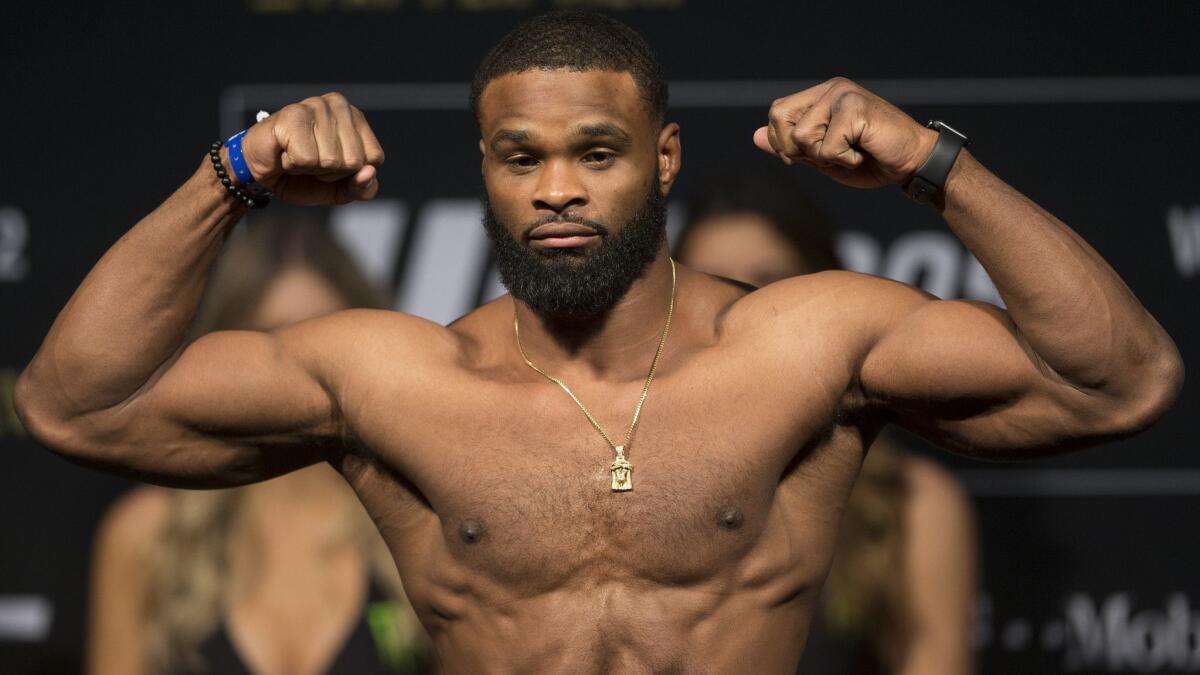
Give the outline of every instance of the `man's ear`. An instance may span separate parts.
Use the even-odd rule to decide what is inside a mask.
[[[481,153],[481,171],[484,169],[483,165],[486,160],[486,147],[483,139],[481,138],[479,141],[479,149]]]
[[[664,196],[668,194],[681,168],[681,153],[680,128],[677,123],[672,122],[664,126],[659,134],[657,142],[658,178],[661,191]]]

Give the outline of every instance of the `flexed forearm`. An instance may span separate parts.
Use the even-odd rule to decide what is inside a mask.
[[[1178,368],[1179,356],[1172,341],[1103,258],[1063,222],[995,176],[964,149],[947,178],[943,216],[951,229],[977,258],[990,275],[1022,335],[1043,362],[1076,387],[1118,395],[1131,393],[1148,379],[1167,377]]]
[[[92,270],[60,314],[17,386],[18,412],[29,422],[70,420],[94,412],[118,408],[149,386],[179,349],[198,304],[208,274],[231,228],[246,208],[226,190],[206,157],[199,169],[176,193],[122,237]],[[332,204],[372,198],[377,190],[376,167],[383,162],[383,152],[361,113],[338,94],[328,94],[288,106],[251,128],[243,139],[243,154],[253,177],[283,200],[300,204]],[[227,150],[220,150],[225,168],[230,166]]]
[[[69,417],[117,406],[134,394],[179,347],[194,314],[208,274],[230,229],[246,208],[226,192],[207,159],[173,195],[119,239],[89,273],[55,321],[38,352],[22,377],[22,392],[51,414]]]

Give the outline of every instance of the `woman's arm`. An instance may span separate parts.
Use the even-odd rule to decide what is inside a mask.
[[[145,603],[149,587],[149,562],[152,544],[168,517],[171,497],[165,489],[144,487],[136,489],[119,499],[104,517],[97,532],[92,561],[86,639],[86,674],[91,675],[145,675],[149,673],[145,635]]]
[[[909,638],[903,659],[896,671],[897,675],[965,675],[974,672],[973,621],[977,593],[978,557],[976,533],[969,498],[950,473],[927,459],[912,457],[906,459],[905,474],[910,488],[905,510],[904,570],[909,610]]]

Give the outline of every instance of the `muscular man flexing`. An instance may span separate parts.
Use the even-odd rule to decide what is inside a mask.
[[[1067,226],[990,173],[966,150],[959,154],[935,208],[990,273],[1008,307],[936,299],[908,286],[868,276],[833,271],[782,281],[752,292],[671,263],[664,238],[664,199],[681,167],[679,126],[664,122],[667,86],[642,38],[615,20],[566,12],[539,17],[508,35],[484,60],[471,91],[480,130],[487,227],[509,292],[445,327],[391,311],[348,311],[270,333],[226,332],[182,343],[210,267],[245,207],[224,190],[207,158],[182,187],[108,250],[67,304],[18,384],[18,411],[35,438],[72,460],[155,483],[203,487],[258,481],[320,460],[333,464],[357,491],[391,548],[414,606],[433,637],[442,666],[450,673],[788,673],[795,667],[818,589],[827,572],[840,513],[869,443],[883,424],[897,423],[957,452],[984,458],[1031,458],[1133,434],[1166,410],[1182,383],[1182,366],[1174,344],[1103,259]],[[863,188],[904,184],[930,154],[938,135],[852,81],[836,78],[777,101],[753,142],[789,163],[806,163],[842,183]],[[243,144],[252,174],[279,197],[294,203],[340,203],[374,196],[383,153],[361,112],[333,93],[288,106],[250,129]],[[633,435],[625,436],[656,359],[656,369]],[[569,387],[578,401],[525,362],[515,333],[530,363]]]

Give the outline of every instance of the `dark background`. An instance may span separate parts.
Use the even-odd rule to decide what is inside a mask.
[[[1200,2],[1143,3],[1134,11],[1107,4],[997,3],[966,8],[908,3],[882,8],[860,3],[492,0],[245,0],[197,3],[5,3],[0,18],[0,140],[0,466],[0,673],[76,673],[80,668],[87,566],[94,523],[127,483],[68,465],[26,439],[11,413],[11,384],[74,287],[107,247],[197,168],[209,142],[250,122],[254,111],[338,87],[366,111],[388,153],[381,197],[399,234],[381,277],[406,298],[440,299],[417,287],[409,268],[426,249],[435,206],[468,204],[478,193],[476,131],[465,109],[465,84],[485,50],[524,16],[557,5],[608,9],[646,34],[667,69],[685,148],[680,194],[707,172],[760,160],[749,140],[772,99],[838,74],[858,80],[922,120],[937,116],[970,135],[974,154],[993,171],[1073,226],[1108,259],[1176,340],[1188,364],[1200,357],[1196,295],[1200,273],[1200,185],[1194,159],[1200,152]],[[1137,438],[1061,458],[1017,466],[977,463],[942,454],[974,495],[984,552],[984,590],[976,634],[984,673],[1200,672],[1200,451],[1190,431],[1198,406],[1194,382],[1155,428]],[[951,295],[973,295],[968,258],[932,212],[911,204],[894,190],[856,191],[801,172],[802,181],[844,228],[881,253],[872,271],[884,274],[906,248],[925,261],[897,276]],[[448,279],[465,272],[486,280],[486,256],[445,269]]]

